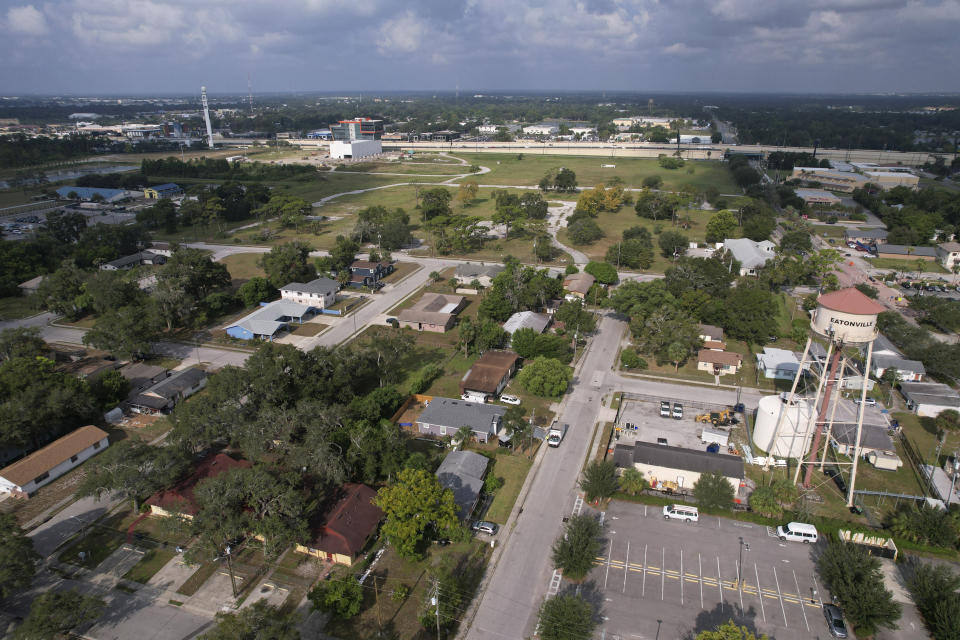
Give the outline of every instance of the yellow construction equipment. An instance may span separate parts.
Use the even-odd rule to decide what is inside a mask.
[[[698,422],[707,423],[712,423],[711,414],[701,414],[696,416],[695,420]]]
[[[712,412],[708,414],[696,415],[696,422],[709,423],[715,426],[727,426],[732,424],[733,415],[729,410],[725,409],[719,412]]]

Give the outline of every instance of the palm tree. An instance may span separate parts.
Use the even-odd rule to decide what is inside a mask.
[[[465,425],[462,426],[456,431],[455,440],[458,441],[461,447],[465,448],[470,441],[473,435],[472,427]]]

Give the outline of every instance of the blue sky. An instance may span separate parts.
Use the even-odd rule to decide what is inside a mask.
[[[241,0],[2,0],[0,8],[0,93],[194,93],[202,83],[213,93],[245,91],[249,72],[255,91],[331,91],[450,90],[559,90],[843,92],[960,91],[960,77],[955,66],[960,54],[960,0]]]

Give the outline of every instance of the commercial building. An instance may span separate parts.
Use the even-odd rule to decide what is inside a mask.
[[[376,532],[385,514],[374,502],[376,491],[366,485],[347,483],[337,489],[321,509],[310,521],[311,540],[303,544],[297,543],[293,546],[295,551],[335,563],[349,566],[358,558]]]
[[[861,188],[869,182],[866,177],[856,173],[837,171],[833,169],[806,167],[794,167],[791,177],[792,179],[818,183],[825,189],[847,193],[852,193],[856,188]]]
[[[520,130],[520,126],[516,124],[486,124],[478,126],[478,132],[482,135],[494,135],[499,132],[497,131],[504,130],[509,133],[515,133]]]
[[[318,310],[322,310],[336,303],[336,294],[339,290],[339,284],[330,278],[321,277],[306,283],[293,282],[286,285],[280,289],[281,299],[298,304],[307,306]]]
[[[525,136],[555,136],[559,131],[559,127],[555,124],[544,123],[544,124],[531,125],[523,127],[522,131]]]
[[[41,487],[48,484],[102,451],[109,446],[108,434],[96,426],[88,425],[77,429],[20,460],[0,469],[0,493],[7,493],[15,497],[27,498]]]
[[[756,275],[758,269],[763,266],[776,255],[776,245],[768,240],[757,242],[747,238],[725,239],[722,247],[729,251],[740,264],[740,276]]]
[[[960,264],[960,243],[954,242],[946,242],[936,246],[937,258],[941,265],[949,271],[952,271],[954,267]]]
[[[877,256],[881,258],[907,259],[912,260],[936,261],[937,256],[937,252],[936,248],[927,246],[910,246],[884,243],[877,246]]]
[[[708,131],[701,134],[692,134],[694,135],[683,134],[679,135],[679,144],[711,144],[712,140],[711,133]],[[671,143],[676,144],[678,139],[675,137],[671,139]]]
[[[804,200],[807,205],[826,205],[828,206],[842,203],[840,198],[828,191],[821,189],[797,188],[795,192],[797,196]]]
[[[711,453],[701,450],[687,449],[647,442],[637,441],[633,445],[617,444],[614,449],[613,460],[618,468],[633,468],[640,472],[654,488],[665,482],[675,483],[679,489],[689,492],[703,473],[716,473],[724,477],[731,485],[735,492],[739,492],[745,476],[743,459],[738,456],[719,453]]]
[[[463,376],[459,385],[461,394],[468,394],[475,398],[479,403],[489,396],[498,396],[508,384],[511,377],[515,371],[519,355],[511,351],[503,351],[489,350],[484,353]]]
[[[121,189],[114,189],[87,187],[70,186],[66,186],[55,189],[59,198],[64,199],[76,199],[87,202],[94,200],[101,200],[106,203],[115,203],[128,199],[132,197],[132,192]]]
[[[960,410],[960,395],[957,391],[945,384],[929,382],[901,382],[900,391],[907,403],[907,408],[920,416],[935,417],[946,409]]]
[[[415,422],[420,433],[435,436],[454,436],[462,426],[469,426],[477,442],[485,443],[499,434],[506,409],[500,406],[440,397],[434,397]]]
[[[866,178],[869,183],[875,184],[885,190],[887,190],[897,187],[905,187],[916,190],[919,185],[919,177],[906,171],[865,171],[861,174]]]
[[[717,375],[723,375],[734,374],[739,370],[742,363],[742,358],[740,354],[733,352],[720,351],[708,348],[698,351],[698,370],[703,371]]]
[[[334,141],[347,142],[352,142],[362,140],[381,140],[384,129],[384,122],[381,120],[362,117],[351,120],[342,120],[335,124],[330,126],[330,132]]]
[[[441,486],[452,491],[460,519],[469,519],[475,509],[483,488],[484,478],[489,462],[488,458],[475,452],[459,450],[450,452],[444,459],[436,472],[436,476]]]
[[[410,308],[402,310],[398,316],[400,326],[420,331],[443,333],[452,328],[456,321],[456,316],[465,305],[465,300],[464,296],[433,293],[425,293],[417,303]]]
[[[177,185],[173,183],[163,183],[165,184],[158,185],[144,189],[144,198],[151,199],[172,198],[183,194],[183,190]]]
[[[380,139],[375,140],[358,140],[350,142],[333,141],[330,145],[330,156],[335,159],[359,159],[378,156],[382,153],[382,144]]]
[[[227,328],[226,332],[229,336],[243,340],[262,339],[272,341],[277,333],[288,328],[290,324],[294,322],[301,324],[315,314],[311,307],[284,300],[280,300],[269,303],[262,303],[260,308],[246,316]]]

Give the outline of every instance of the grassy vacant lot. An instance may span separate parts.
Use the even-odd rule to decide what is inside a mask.
[[[123,577],[123,579],[141,583],[145,583],[152,577],[171,560],[177,555],[175,551],[167,549],[151,549],[146,552],[141,560],[128,571]]]
[[[133,514],[127,511],[123,511],[107,518],[88,528],[86,534],[61,552],[59,558],[61,562],[68,562],[89,569],[93,569],[109,556],[125,542],[125,531],[135,518]],[[82,551],[85,555],[83,559],[79,558]]]
[[[678,191],[687,184],[699,191],[709,186],[716,186],[722,193],[735,194],[740,192],[733,182],[725,165],[718,161],[687,161],[685,167],[675,170],[667,170],[659,166],[657,159],[639,158],[617,158],[558,156],[523,153],[523,160],[518,160],[518,154],[480,154],[456,153],[470,163],[488,167],[492,170],[479,179],[484,184],[525,185],[535,186],[547,172],[564,166],[576,172],[579,187],[589,186],[606,181],[615,176],[620,177],[628,187],[641,188],[644,177],[659,176],[663,179],[663,189]],[[605,164],[615,164],[616,168],[601,168]]]
[[[24,318],[34,315],[39,312],[36,306],[35,300],[28,296],[18,296],[16,297],[10,297],[0,298],[0,320],[11,320]]]
[[[450,163],[417,162],[411,163],[404,161],[378,161],[358,163],[354,165],[348,164],[337,170],[336,173],[345,173],[364,172],[375,173],[379,172],[428,175],[442,177],[450,177],[469,173],[469,166]]]
[[[831,225],[815,225],[811,225],[811,230],[814,235],[825,238],[842,239],[847,228],[843,226]]]
[[[887,269],[906,272],[916,272],[918,267],[918,259],[874,258],[868,262],[873,268],[880,269]],[[923,272],[928,273],[932,273],[945,274],[950,273],[937,262],[933,261],[923,261],[922,268]]]
[[[232,279],[237,284],[244,282],[254,277],[264,277],[265,273],[258,263],[262,254],[252,253],[242,253],[224,257],[221,261],[227,268]]]
[[[299,336],[306,336],[308,337],[317,335],[327,328],[328,325],[323,323],[311,321],[297,327],[292,331],[292,335]]]
[[[487,473],[504,479],[504,484],[497,492],[484,518],[500,524],[505,524],[519,495],[521,489],[532,464],[531,460],[524,455],[504,453],[498,455],[492,460],[493,464]]]

